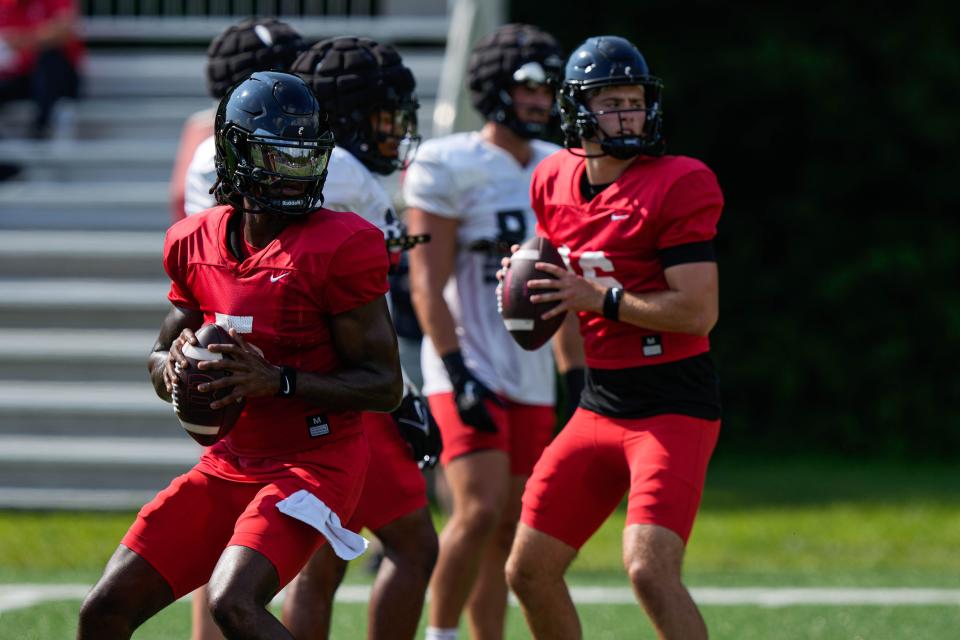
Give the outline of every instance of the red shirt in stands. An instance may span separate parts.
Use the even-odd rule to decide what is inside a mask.
[[[75,0],[0,0],[0,40],[5,40],[9,37],[34,32],[54,20],[64,17],[74,18],[77,13]],[[13,48],[11,59],[5,64],[0,64],[0,78],[20,76],[30,72],[36,62],[38,49],[34,47],[27,47],[17,50]],[[84,47],[79,37],[73,35],[63,46],[68,59],[76,69],[84,56]]]
[[[381,231],[354,214],[320,209],[286,228],[266,246],[239,262],[227,247],[228,222],[234,209],[221,205],[173,225],[167,233],[163,263],[172,282],[168,298],[175,306],[203,311],[205,322],[236,328],[252,344],[260,348],[269,362],[319,374],[335,370],[339,364],[329,329],[329,318],[370,302],[387,292],[388,259]],[[217,457],[248,456],[262,458],[306,451],[360,430],[360,412],[332,412],[298,397],[288,398],[251,398],[234,429],[204,457],[208,468],[200,469],[233,478],[239,473],[235,461],[227,465],[231,470],[210,469],[212,452]]]
[[[607,286],[621,286],[626,292],[641,293],[667,290],[662,259],[665,250],[712,241],[724,201],[714,173],[700,161],[682,156],[638,157],[617,180],[590,200],[582,195],[580,186],[585,170],[585,160],[565,150],[554,154],[537,166],[531,182],[531,200],[538,219],[538,234],[547,238],[557,247],[570,269],[586,278]],[[623,322],[613,322],[596,313],[580,312],[579,317],[588,367],[599,369],[616,369],[672,362],[709,351],[709,338],[694,335],[651,331]]]

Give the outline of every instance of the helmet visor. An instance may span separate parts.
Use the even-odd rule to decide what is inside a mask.
[[[310,180],[318,178],[322,175],[328,164],[331,151],[330,147],[313,140],[299,142],[255,139],[249,141],[249,158],[255,172],[259,169],[264,174],[280,179],[303,179]]]

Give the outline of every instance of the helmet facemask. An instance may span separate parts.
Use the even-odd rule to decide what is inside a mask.
[[[557,80],[555,74],[549,74],[539,62],[527,62],[514,72],[510,83],[497,92],[498,104],[488,119],[504,125],[519,137],[526,139],[547,138],[555,131],[559,120],[559,111],[555,100],[551,100],[551,107],[544,113],[547,117],[541,122],[522,119],[518,110],[518,105],[511,94],[514,87],[524,87],[532,91],[537,91],[545,87],[552,94],[556,92]]]
[[[583,139],[599,144],[604,155],[609,155],[619,159],[627,159],[640,155],[659,156],[664,153],[664,144],[661,133],[662,123],[662,81],[652,76],[645,76],[622,81],[616,78],[586,87],[564,86],[560,95],[561,114],[565,143],[568,148],[580,147]],[[641,86],[644,90],[645,107],[639,108],[612,109],[592,111],[588,105],[589,100],[603,88],[615,86]],[[615,115],[619,125],[612,128],[620,134],[629,127],[624,127],[624,116],[644,112],[643,131],[620,135],[609,134],[611,117]],[[605,119],[606,129],[600,125],[601,116]]]
[[[403,100],[390,100],[384,105],[373,108],[362,126],[358,127],[358,132],[352,144],[344,145],[371,170],[384,175],[388,175],[398,170],[405,170],[412,161],[422,139],[418,132],[418,121],[417,112],[419,104],[415,96],[411,95]]]

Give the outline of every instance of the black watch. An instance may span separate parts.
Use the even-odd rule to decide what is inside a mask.
[[[296,393],[296,370],[291,367],[283,366],[280,369],[280,386],[276,396],[282,398],[290,398]]]
[[[624,293],[622,287],[611,287],[606,290],[603,302],[603,316],[608,319],[615,321],[619,321],[619,309]]]

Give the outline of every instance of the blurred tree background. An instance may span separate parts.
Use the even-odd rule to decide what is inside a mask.
[[[566,0],[514,0],[510,19],[540,25],[558,37],[567,54],[588,36],[616,33],[636,43],[665,85],[664,102],[668,152],[699,157],[717,172],[727,200],[718,240],[721,271],[721,318],[713,334],[714,353],[721,373],[725,408],[722,449],[761,452],[799,451],[899,457],[952,457],[960,451],[960,220],[960,173],[956,156],[960,135],[960,15],[957,5],[924,2],[864,9],[862,4],[731,7],[666,1],[601,3]]]

